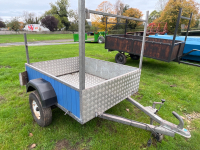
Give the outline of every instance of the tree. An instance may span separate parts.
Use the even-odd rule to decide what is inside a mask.
[[[195,19],[198,14],[199,10],[199,3],[198,3],[193,0],[169,0],[161,14],[161,17],[155,20],[154,22],[156,23],[163,22],[167,22],[168,26],[168,30],[170,33],[174,33],[175,28],[178,16],[179,10],[181,7],[182,9],[182,16],[189,17],[190,17],[190,13],[193,13],[192,21],[191,22],[191,26],[194,26],[195,24]],[[182,19],[180,21],[179,28],[179,32],[181,28],[181,24],[188,24],[188,20]]]
[[[78,11],[76,10],[70,10],[69,12],[69,16],[72,20],[70,24],[69,30],[72,31],[78,31],[78,17],[79,19],[78,15]]]
[[[94,28],[98,28],[104,31],[106,30],[106,16],[92,15],[92,26],[94,26]],[[96,10],[97,11],[99,11],[109,13],[114,13],[113,6],[110,2],[106,1],[104,1],[100,4],[99,4]],[[107,21],[110,22],[115,22],[115,19],[111,18],[108,18]],[[108,24],[107,27],[109,29],[110,29],[115,25],[111,24]]]
[[[124,6],[124,2],[123,4],[121,0],[117,0],[114,6],[115,14],[120,15],[122,15],[124,10],[125,4]]]
[[[53,16],[45,16],[41,21],[41,25],[47,28],[51,31],[53,31],[57,30],[57,26],[59,21]]]
[[[141,18],[143,16],[142,11],[138,10],[140,9],[134,8],[130,8],[124,12],[123,15],[125,16],[137,18]],[[141,22],[130,20],[128,20],[128,27],[132,29],[135,29],[139,24],[140,26]]]
[[[26,11],[23,12],[23,17],[26,24],[39,24],[39,20],[36,16],[35,13],[30,13]]]
[[[152,12],[151,13],[149,16],[149,18],[148,22],[151,23],[156,19],[160,17],[161,12],[159,12],[155,10]]]
[[[51,8],[48,12],[47,10],[44,15],[43,14],[43,18],[45,16],[53,16],[57,19],[59,20],[58,27],[60,31],[63,27],[66,30],[68,30],[70,25],[70,23],[68,19],[69,12],[67,11],[69,7],[69,1],[67,0],[58,0],[54,3],[56,4],[50,3]]]
[[[88,22],[89,21],[85,20],[85,30],[86,32],[90,31],[91,27]]]
[[[12,19],[11,20],[11,21],[7,23],[7,28],[8,26],[10,30],[18,31],[20,28],[20,22],[19,22],[17,17],[16,17]]]
[[[6,26],[6,24],[2,21],[0,19],[0,28],[5,28]]]
[[[163,11],[166,5],[169,0],[158,0],[158,2],[156,4],[156,9],[159,11]]]
[[[126,4],[123,9],[123,13],[127,10],[128,10],[130,6],[127,4]]]
[[[195,19],[196,19],[195,23],[194,28],[200,28],[200,14],[198,14]]]

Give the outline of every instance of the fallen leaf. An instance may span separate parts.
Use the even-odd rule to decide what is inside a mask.
[[[159,95],[160,95],[160,91],[159,93],[156,94]]]
[[[36,144],[32,144],[30,148],[32,149],[36,147]]]
[[[34,135],[31,133],[29,133],[29,137],[32,137]]]
[[[129,112],[129,109],[126,109],[127,112]]]

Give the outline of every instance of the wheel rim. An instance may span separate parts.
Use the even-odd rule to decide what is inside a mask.
[[[40,119],[40,111],[38,106],[35,100],[33,100],[32,103],[32,108],[35,115],[37,119]]]
[[[102,41],[103,40],[99,39],[99,43],[102,43]]]

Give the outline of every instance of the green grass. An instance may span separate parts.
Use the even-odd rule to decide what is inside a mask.
[[[190,126],[195,127],[195,130],[191,131],[192,136],[189,140],[176,134],[174,138],[165,136],[163,141],[160,143],[153,141],[153,145],[149,148],[145,147],[150,136],[150,132],[141,129],[97,118],[96,118],[83,125],[80,124],[69,116],[65,116],[63,111],[57,108],[53,110],[53,120],[50,126],[43,128],[38,126],[33,120],[29,106],[28,97],[24,87],[19,86],[18,72],[24,72],[26,59],[24,46],[16,47],[0,47],[0,149],[29,149],[30,145],[34,143],[37,145],[35,149],[51,149],[60,148],[58,143],[66,145],[66,149],[103,149],[101,150],[114,149],[124,150],[131,149],[176,149],[178,150],[199,149],[200,145],[199,141],[200,137],[200,120],[198,119],[191,122]],[[134,97],[137,101],[145,106],[152,105],[152,101],[159,101],[166,98],[166,102],[159,113],[162,118],[172,122],[178,124],[177,119],[171,114],[173,110],[184,117],[184,113],[200,112],[200,77],[200,69],[197,67],[190,66],[173,62],[168,63],[146,58],[144,58],[143,67],[139,91]],[[30,47],[29,48],[31,62],[35,62],[63,58],[78,56],[78,44],[72,45],[65,45]],[[149,118],[142,112],[128,102],[123,101],[106,112],[139,121],[149,123]],[[103,44],[86,44],[86,56],[113,62],[116,52],[108,53]],[[133,66],[138,66],[139,62],[128,59],[126,65]],[[29,133],[33,133],[33,137],[29,137]],[[188,125],[186,121],[185,128]],[[126,111],[127,107],[130,111]]]
[[[73,34],[27,34],[28,43],[29,42],[39,41],[52,40],[56,40],[69,39],[73,39]],[[0,35],[0,43],[7,43],[20,42],[24,42],[24,38],[23,34],[20,34],[16,35]],[[88,38],[93,38],[93,36],[88,36]]]

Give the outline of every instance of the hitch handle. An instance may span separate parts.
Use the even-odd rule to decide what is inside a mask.
[[[183,129],[184,123],[182,118],[174,111],[172,113],[179,121],[179,125],[177,126],[179,129]]]

